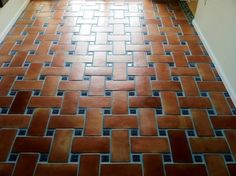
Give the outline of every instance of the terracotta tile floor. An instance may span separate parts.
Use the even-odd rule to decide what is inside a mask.
[[[165,3],[147,1],[93,1],[59,0],[43,1],[39,0],[31,2],[14,26],[0,47],[1,78],[0,85],[0,176],[136,176],[236,176],[236,166],[235,162],[236,152],[236,110],[216,70],[193,28],[187,22],[183,13],[177,5],[174,10],[169,10]]]

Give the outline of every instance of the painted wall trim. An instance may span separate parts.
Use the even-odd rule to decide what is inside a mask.
[[[27,6],[29,4],[30,0],[26,0],[28,1],[25,1],[16,13],[15,15],[9,22],[3,31],[0,35],[0,42],[2,42],[8,33],[16,22],[19,17],[24,10]]]
[[[220,76],[221,77],[224,84],[235,106],[236,106],[236,92],[234,92],[234,90],[229,80],[225,74],[219,63],[217,58],[210,46],[206,38],[201,31],[200,27],[199,26],[195,20],[193,20],[192,24],[193,24],[202,42],[206,49],[214,64]]]

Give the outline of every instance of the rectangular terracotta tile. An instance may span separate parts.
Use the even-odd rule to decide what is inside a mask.
[[[67,91],[69,92],[65,92],[63,101],[61,110],[61,114],[76,114],[79,102],[79,95],[80,97],[79,93],[74,91],[75,92],[71,92]]]
[[[111,145],[111,158],[112,162],[128,162],[130,159],[130,152],[129,139],[129,135],[127,130],[114,130],[113,132],[112,130]]]
[[[154,90],[158,90],[173,91],[178,91],[182,90],[181,86],[179,82],[169,81],[153,81],[151,82],[152,84],[152,89]]]
[[[55,107],[61,107],[62,99],[61,97],[52,97],[45,96],[41,97],[32,97],[28,105],[30,107],[46,108]]]
[[[79,174],[78,176],[99,176],[99,172],[100,156],[98,155],[81,155],[80,159]]]
[[[211,121],[212,124],[214,128],[219,129],[236,129],[235,121],[236,122],[235,116],[231,116],[225,115],[227,116],[222,115],[220,116],[212,116]]]
[[[30,80],[28,81],[15,81],[14,86],[13,84],[13,88],[14,90],[25,91],[40,90],[42,88],[43,84],[43,82],[42,81],[38,81]]]
[[[211,92],[210,95],[212,103],[216,110],[217,114],[222,115],[231,115],[231,111],[229,106],[223,94],[218,92]]]
[[[203,137],[209,137],[214,136],[214,134],[211,123],[208,116],[207,112],[203,110],[192,110],[192,116],[195,128],[197,132],[198,136]]]
[[[155,137],[132,137],[131,140],[131,151],[135,153],[162,153],[169,152],[169,147],[167,138]]]
[[[212,155],[206,155],[205,157],[207,165],[207,167],[209,175],[216,176],[228,176],[228,171],[223,158],[224,157],[216,155],[210,154]]]
[[[73,139],[72,148],[72,152],[89,153],[107,153],[111,150],[109,149],[110,143],[109,145],[110,139],[107,137],[78,137]]]
[[[198,69],[199,73],[204,81],[214,81],[215,79],[215,77],[209,64],[203,63],[199,63],[198,65]]]
[[[17,131],[14,129],[1,129],[0,132],[0,139],[1,137],[0,144],[0,161],[6,161],[9,153],[11,149],[12,144],[13,144],[16,134]]]
[[[91,78],[89,89],[89,95],[96,96],[96,95],[99,96],[104,95],[105,83],[105,77],[103,76],[91,76],[90,80]]]
[[[117,81],[122,80],[126,80],[127,78],[127,64],[125,63],[114,63],[113,79],[113,80]]]
[[[99,135],[97,136],[101,135],[102,129],[102,113],[101,109],[88,109],[87,111],[85,125],[84,131],[84,135],[88,136]]]
[[[89,82],[87,81],[61,81],[59,84],[58,89],[61,90],[75,91],[82,90],[87,90],[89,86]]]
[[[211,103],[209,99],[204,97],[179,97],[179,101],[180,107],[185,108],[199,108],[201,109],[206,108],[210,108],[212,107]]]
[[[115,114],[127,114],[128,112],[128,93],[124,91],[116,91],[112,92],[113,99],[112,104],[112,113]]]
[[[192,150],[193,153],[225,153],[229,152],[229,148],[227,144],[225,139],[223,138],[217,138],[204,137],[200,138],[190,138],[190,143]]]
[[[123,91],[134,90],[135,86],[134,81],[106,81],[106,89],[109,90],[116,90]]]
[[[85,64],[83,63],[75,62],[77,63],[73,63],[72,66],[69,77],[69,80],[74,80],[72,81],[79,80],[83,80],[84,72],[85,68]]]
[[[18,115],[0,115],[0,128],[27,128],[30,121],[30,120],[29,116],[21,114],[22,115],[16,114]],[[15,123],[12,123],[13,122]]]
[[[172,151],[173,161],[177,163],[191,163],[192,161],[192,156],[190,148],[184,131],[176,130],[169,130],[168,132],[168,136],[170,141],[171,151]]]
[[[120,115],[116,116],[112,115],[114,116],[108,116],[104,117],[104,128],[110,128],[119,129],[124,128],[122,129],[131,128],[137,128],[138,126],[138,122],[136,117],[134,116],[128,116]]]
[[[6,176],[11,175],[14,169],[14,164],[12,163],[0,163],[0,169],[2,173],[3,176]]]
[[[1,89],[0,90],[0,96],[6,96],[11,88],[13,83],[15,79],[15,77],[11,76],[6,76],[2,79],[4,80],[1,80],[0,85]]]
[[[112,75],[112,68],[108,67],[86,67],[85,71],[85,75],[98,76],[103,76]]]
[[[162,104],[164,111],[166,115],[175,115],[180,114],[179,106],[178,104],[178,100],[175,92],[170,92],[165,91],[166,92],[162,91],[164,92],[161,92]]]
[[[44,136],[47,126],[51,110],[49,109],[36,109],[36,110],[33,115],[32,119],[30,123],[30,125],[28,129],[28,135],[31,136]]]
[[[30,176],[33,175],[36,167],[38,158],[38,154],[20,154],[19,158],[17,162],[17,164],[14,171],[13,176],[21,176],[22,174],[26,176]]]
[[[70,148],[71,142],[72,144],[72,139],[73,131],[71,130],[56,130],[55,134],[51,148],[49,160],[49,162],[67,162],[69,157]]]
[[[76,164],[60,163],[54,163],[52,164],[38,164],[35,172],[35,176],[41,176],[47,174],[47,176],[57,176],[59,175],[64,176],[68,175],[73,176],[77,176],[77,170],[78,166]]]
[[[95,66],[104,67],[107,60],[108,63],[109,62],[110,62],[107,58],[106,52],[96,52],[94,53],[93,62],[93,66],[97,67]]]
[[[16,96],[12,105],[11,106],[9,113],[12,114],[22,114],[24,113],[26,108],[31,96],[31,92],[29,91],[22,92],[24,91],[20,92],[18,92]]]
[[[51,138],[45,137],[17,137],[14,143],[12,151],[15,152],[29,152],[48,153],[50,149],[51,142]]]
[[[158,97],[144,97],[138,96],[140,97],[130,97],[129,99],[129,103],[130,107],[141,108],[156,108],[161,106],[160,98]]]
[[[79,100],[79,105],[80,107],[91,108],[100,108],[111,107],[111,99],[110,97],[94,96],[92,97],[80,97]]]
[[[152,95],[150,82],[150,78],[147,76],[136,76],[135,80],[136,79],[135,85],[137,93],[137,96],[150,96]]]
[[[71,128],[83,128],[84,126],[84,118],[82,116],[74,115],[57,115],[55,116],[51,116],[50,119],[48,126],[48,128],[66,128],[64,129]]]
[[[124,175],[135,176],[141,176],[142,174],[142,172],[141,165],[137,164],[103,164],[105,165],[101,165],[101,176],[111,176],[109,175],[117,176]]]
[[[183,87],[184,92],[186,96],[199,96],[199,91],[197,85],[194,80],[194,78],[190,77],[181,77],[181,80]]]
[[[141,109],[139,109],[139,122],[140,130],[140,134],[144,136],[148,136],[150,135],[152,136],[157,135],[157,131],[156,120],[155,113],[153,109],[143,108]]]
[[[170,69],[168,65],[169,64],[161,63],[157,63],[156,65],[155,63],[156,69],[156,73],[158,80],[170,80],[171,76],[170,78],[171,75],[170,74]]]
[[[229,131],[225,131],[226,138],[230,147],[231,150],[235,158],[236,154],[236,141],[235,143],[236,132],[232,130],[227,130]]]
[[[56,94],[57,89],[60,79],[60,77],[58,76],[47,76],[43,86],[42,89],[41,95],[44,96],[55,96]]]
[[[160,176],[164,176],[164,172],[162,159],[161,155],[157,154],[146,154],[144,155],[143,156],[143,160],[144,164],[143,162],[144,168],[144,176],[152,176],[156,175]]]

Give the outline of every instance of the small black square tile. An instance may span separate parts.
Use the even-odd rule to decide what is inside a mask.
[[[146,54],[148,55],[152,55],[152,52],[151,51],[147,51]]]
[[[129,109],[129,114],[136,114],[137,112],[137,110],[135,109]]]
[[[129,91],[129,96],[135,96],[136,95],[135,91]]]
[[[37,40],[33,43],[36,45],[40,44],[40,42],[41,41]]]
[[[223,136],[223,132],[220,130],[215,130],[215,135],[219,137],[222,137]]]
[[[79,160],[79,154],[71,154],[70,158],[70,162],[72,162],[77,163]]]
[[[174,67],[175,65],[173,62],[172,63],[168,63],[169,67]]]
[[[171,156],[170,154],[164,154],[163,157],[164,162],[171,162],[172,161]]]
[[[30,55],[35,55],[36,52],[33,50],[31,50],[27,53]]]
[[[79,108],[78,110],[78,114],[82,114],[81,115],[86,113],[86,109],[84,108]]]
[[[189,115],[190,114],[188,109],[181,109],[181,114],[184,115]]]
[[[167,136],[166,130],[159,130],[159,135],[162,136]]]
[[[65,67],[71,67],[72,65],[72,63],[70,62],[65,62]]]
[[[3,62],[3,67],[5,67],[5,68],[10,66],[10,63],[9,62],[5,62],[4,64]]]
[[[83,80],[88,81],[90,80],[90,76],[85,76],[84,75]]]
[[[112,113],[111,109],[104,109],[103,112],[105,115],[110,114]]]
[[[196,67],[196,64],[194,63],[189,63],[189,67],[193,67],[192,68]]]
[[[156,115],[162,115],[163,114],[163,110],[161,108],[157,108],[155,111]]]
[[[65,81],[68,80],[68,76],[65,76],[65,75],[61,77],[61,80]]]
[[[40,75],[39,80],[45,80],[46,76],[44,75]]]
[[[110,158],[109,155],[105,154],[102,154],[101,157],[101,162],[105,163],[103,162],[107,163],[110,162]]]
[[[172,79],[174,81],[179,81],[179,77],[177,76],[173,76]]]
[[[54,134],[54,130],[52,129],[48,129],[46,132],[46,136],[53,136]]]
[[[132,81],[135,80],[135,76],[128,76],[128,80]]]
[[[188,56],[192,54],[188,51],[185,51],[185,55]]]
[[[1,112],[0,110],[1,114],[7,114],[9,109],[4,107],[2,108],[0,108]]]
[[[105,96],[111,96],[112,94],[112,92],[110,91],[105,91]]]
[[[215,65],[212,63],[209,65],[213,68],[215,68]]]
[[[16,91],[12,91],[8,94],[11,96],[15,96],[17,92]]]
[[[216,79],[218,81],[222,81],[221,77],[219,76],[217,76]]]
[[[199,94],[203,97],[208,97],[208,92],[202,92]]]
[[[22,41],[21,40],[17,40],[16,43],[17,45],[21,45],[22,43]]]
[[[131,129],[130,133],[132,137],[133,136],[138,136],[138,129]]]
[[[24,67],[28,67],[30,64],[30,63],[26,61],[24,64]]]
[[[50,50],[49,53],[49,55],[54,55],[55,53],[55,52]]]
[[[165,55],[167,56],[171,56],[171,51],[165,51]]]
[[[30,114],[28,115],[33,114],[34,110],[33,108],[27,108],[26,113],[26,114]]]
[[[215,111],[213,109],[209,109],[207,110],[208,114],[209,115],[216,115]]]
[[[228,92],[224,92],[224,96],[226,97],[230,97],[229,93]]]
[[[141,162],[141,156],[137,154],[133,154],[132,157],[132,162]]]
[[[82,136],[83,132],[83,130],[81,129],[75,129],[74,131],[74,135],[77,136]]]
[[[145,41],[144,43],[145,45],[149,45],[151,43],[149,41]]]
[[[49,62],[45,62],[44,65],[44,67],[50,67],[51,65],[51,63]]]
[[[224,157],[225,161],[228,162],[233,162],[233,158],[231,154],[225,154]]]
[[[148,63],[148,66],[152,68],[154,67],[154,63]]]
[[[9,162],[13,162],[17,161],[18,155],[19,154],[13,153],[11,154],[10,155],[8,160]]]
[[[29,33],[26,32],[22,32],[22,35],[25,36]]]
[[[39,35],[44,35],[44,32],[40,31],[42,32],[39,32]]]
[[[48,154],[42,153],[44,154],[40,154],[39,162],[48,162]]]
[[[188,43],[185,41],[181,41],[181,45],[186,45]]]
[[[156,76],[150,76],[150,80],[153,80],[151,81],[156,80]]]
[[[176,93],[178,97],[183,97],[184,95],[184,93],[182,92],[178,92]]]
[[[232,111],[233,115],[236,115],[236,109],[233,109]]]
[[[81,91],[81,96],[88,96],[88,92],[86,91]]]
[[[17,51],[13,50],[11,52],[10,50],[10,55],[13,55],[11,56],[16,55]]]
[[[60,109],[58,108],[53,108],[52,110],[52,114],[57,115],[60,113]]]
[[[24,76],[17,76],[17,80],[19,81],[24,79]]]
[[[27,131],[26,129],[19,129],[18,134],[18,136],[25,136]]]
[[[68,51],[68,55],[74,55],[76,53],[73,51]]]
[[[108,81],[112,80],[112,76],[106,76],[106,80]]]
[[[194,157],[194,161],[197,163],[202,163],[203,161],[203,157],[200,155],[195,155]]]
[[[106,129],[103,129],[103,136],[110,136],[110,130]]]
[[[152,92],[152,96],[159,97],[157,96],[161,96],[160,95],[158,90],[153,90]]]
[[[33,96],[40,96],[40,90],[36,90],[34,91],[33,92]]]
[[[199,81],[197,82],[201,81],[201,78],[200,77],[195,77],[195,81]]]
[[[189,130],[188,129],[187,134],[189,137],[193,137],[197,135],[196,134],[194,130]]]
[[[58,91],[57,94],[57,96],[63,96],[64,95],[64,91]]]

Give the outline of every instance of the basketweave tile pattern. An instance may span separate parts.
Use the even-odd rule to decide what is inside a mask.
[[[144,0],[130,1],[97,1],[57,0],[44,1],[38,0],[30,3],[0,46],[0,111],[0,176],[7,176],[112,176],[195,176],[236,175],[236,130],[236,110],[211,60],[193,28],[187,21],[178,4],[174,3],[174,9],[169,9],[167,3]]]

